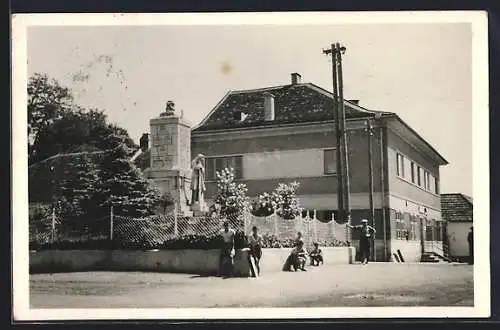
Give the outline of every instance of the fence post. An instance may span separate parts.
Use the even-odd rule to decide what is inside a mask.
[[[178,225],[177,208],[177,203],[174,203],[174,237],[177,238],[178,236]]]
[[[56,220],[55,211],[55,207],[52,208],[51,226],[51,242],[53,243],[55,240],[55,218]]]
[[[247,217],[250,215],[246,212],[244,212],[243,215],[242,214],[244,224],[243,225],[244,234],[246,237],[247,233]]]
[[[114,216],[113,205],[111,205],[110,210],[110,240],[113,240],[113,235],[114,227],[113,229],[114,223]]]
[[[273,214],[274,222],[274,234],[277,238],[279,237],[278,232],[278,225],[277,220],[278,222],[278,216],[277,218],[276,213]]]

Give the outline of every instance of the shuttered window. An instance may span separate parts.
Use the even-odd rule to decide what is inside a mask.
[[[216,172],[219,172],[227,168],[228,169],[232,168],[234,171],[235,179],[238,180],[243,178],[243,167],[242,156],[230,156],[226,157],[206,157],[206,179],[209,181],[216,181]]]

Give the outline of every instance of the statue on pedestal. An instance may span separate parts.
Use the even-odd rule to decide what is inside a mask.
[[[175,115],[175,103],[172,101],[167,101],[166,104],[165,108],[165,112],[161,113],[160,116],[161,117],[167,116],[171,116]]]
[[[197,203],[201,206],[205,205],[204,204],[204,193],[206,188],[205,185],[205,177],[204,156],[200,153],[192,162],[191,167],[192,165],[191,189],[192,193],[192,201],[191,206]]]

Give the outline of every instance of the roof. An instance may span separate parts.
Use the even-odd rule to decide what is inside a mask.
[[[193,131],[202,131],[281,124],[315,122],[334,119],[333,97],[332,93],[312,83],[301,83],[249,90],[230,91]],[[391,114],[387,112],[374,111],[363,108],[352,102],[344,100],[346,118],[362,118],[376,113]],[[267,92],[274,96],[275,119],[270,122],[264,120],[264,96]],[[235,112],[243,112],[246,116],[244,120],[240,122],[235,116]]]
[[[471,222],[473,218],[473,203],[472,198],[466,195],[459,193],[451,193],[449,194],[441,194],[441,210],[443,219],[450,222]]]

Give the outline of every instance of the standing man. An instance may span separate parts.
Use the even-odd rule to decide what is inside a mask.
[[[474,240],[473,233],[473,227],[470,227],[470,231],[469,231],[467,239],[468,239],[469,251],[469,264],[472,265],[474,264],[474,251],[473,244]]]
[[[370,242],[373,236],[376,232],[376,230],[368,224],[368,220],[362,218],[361,225],[353,226],[348,224],[346,225],[352,229],[356,229],[360,230],[360,253],[362,264],[368,264],[369,259],[370,255]]]
[[[260,276],[260,260],[262,256],[262,252],[263,240],[262,236],[258,233],[258,228],[254,225],[252,229],[252,233],[248,238],[248,242],[251,256],[254,258],[257,270],[258,275]]]
[[[219,267],[219,271],[220,275],[227,277],[233,277],[234,256],[235,254],[234,245],[235,231],[229,227],[229,223],[225,220],[223,224],[223,229],[219,232],[222,239],[222,244],[220,256]]]

